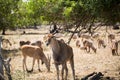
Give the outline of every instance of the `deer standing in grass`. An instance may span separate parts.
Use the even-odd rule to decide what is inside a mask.
[[[47,59],[47,58],[44,53],[42,48],[41,48],[37,46],[27,45],[23,45],[21,48],[22,53],[23,57],[23,70],[25,70],[24,67],[26,67],[27,72],[32,72],[33,71],[34,63],[35,65],[35,61],[37,58],[38,66],[38,70],[41,71],[40,68],[39,64],[39,60],[40,58],[42,62],[44,62],[49,72],[50,70],[50,58]],[[27,56],[32,57],[33,57],[33,61],[32,68],[30,71],[27,69],[26,60]]]
[[[63,78],[64,74],[64,69],[66,71],[65,80],[67,80],[68,73],[67,62],[68,61],[70,61],[71,69],[72,67],[73,80],[75,80],[75,76],[74,63],[74,58],[73,51],[72,47],[71,47],[65,43],[63,43],[63,42],[56,39],[55,36],[51,35],[48,35],[48,41],[47,39],[46,43],[48,46],[49,44],[52,49],[53,53],[53,58],[57,72],[57,80],[59,80],[59,65],[62,65],[62,73],[61,71],[62,76],[62,80],[65,78]]]

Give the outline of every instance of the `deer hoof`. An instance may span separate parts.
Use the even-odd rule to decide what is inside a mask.
[[[39,72],[43,72],[39,69],[38,68]]]
[[[33,72],[33,68],[32,70],[27,70],[27,73],[32,73]]]

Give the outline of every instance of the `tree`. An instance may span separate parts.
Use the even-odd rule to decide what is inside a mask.
[[[3,5],[0,5],[0,11],[1,9],[0,16],[0,21],[1,19],[0,25],[3,32],[7,29],[14,28],[12,27],[18,26],[16,27],[21,27],[25,26],[26,27],[31,25],[38,24],[38,25],[45,22],[49,23],[62,24],[65,29],[69,29],[65,31],[68,31],[73,33],[75,32],[79,33],[84,30],[87,32],[91,33],[94,30],[98,28],[92,26],[96,23],[100,23],[106,25],[115,25],[116,23],[120,23],[120,5],[119,7],[120,1],[118,0],[29,0],[26,2],[21,1],[23,0],[1,0],[0,3]],[[70,29],[73,28],[77,28],[76,31],[71,31]]]
[[[17,3],[20,1],[18,0],[0,0],[0,30],[4,31],[2,33],[4,36],[5,34],[6,29],[11,29],[15,27],[14,22],[15,24],[16,18],[15,19],[16,16],[16,11],[18,10]]]

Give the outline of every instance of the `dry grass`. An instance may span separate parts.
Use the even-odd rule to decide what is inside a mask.
[[[79,80],[84,76],[90,73],[95,72],[100,72],[104,73],[105,76],[116,77],[118,78],[116,80],[120,79],[120,73],[119,75],[120,69],[120,56],[112,56],[112,54],[108,45],[107,46],[104,50],[104,48],[98,49],[96,55],[95,53],[91,51],[91,53],[86,53],[85,51],[78,49],[80,48],[75,47],[75,41],[72,40],[70,44],[73,47],[74,55],[75,69],[76,77]],[[37,69],[37,64],[35,64],[34,71],[33,73],[29,73],[23,72],[22,67],[22,58],[21,51],[19,49],[19,41],[22,40],[28,40],[32,41],[43,40],[43,34],[39,34],[35,35],[36,34],[33,34],[29,35],[10,35],[4,36],[4,37],[9,39],[12,43],[13,45],[10,47],[9,48],[10,50],[6,52],[13,55],[9,55],[12,57],[11,66],[12,64],[12,73],[13,80],[56,80],[56,72],[52,59],[51,66],[51,71],[53,72],[48,73],[46,68],[45,65],[40,65],[42,72],[39,72]],[[52,56],[52,52],[51,49],[44,44],[43,45],[44,52],[46,55],[48,54]],[[31,58],[27,58],[27,63],[28,69],[31,69],[32,65],[32,60]],[[72,80],[72,73],[71,68],[68,61],[68,64],[69,74],[68,79],[71,80]],[[68,40],[68,36],[63,37],[63,38],[65,41]],[[27,30],[29,31],[37,32],[36,31],[36,30]],[[38,32],[44,32],[42,31],[38,30],[37,31]],[[119,39],[119,35],[117,38]],[[97,44],[94,45],[97,46]],[[46,32],[48,31],[43,31]]]

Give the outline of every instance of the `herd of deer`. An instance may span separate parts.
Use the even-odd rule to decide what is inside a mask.
[[[78,47],[78,48],[86,50],[87,52],[91,52],[90,51],[91,48],[96,54],[97,48],[97,47],[94,46],[95,40],[97,42],[98,48],[101,48],[101,47],[105,48],[107,45],[107,41],[105,42],[106,41],[102,38],[101,38],[99,34],[94,34],[96,35],[90,36],[85,34],[83,35],[82,35],[79,37],[75,35],[74,37],[74,41],[76,38],[76,47]],[[112,55],[119,55],[118,52],[118,45],[120,41],[120,40],[117,40],[114,34],[108,34],[107,39],[108,37],[108,44],[111,44],[109,45]]]
[[[61,79],[59,77],[60,73],[59,69],[59,65],[62,65],[62,73],[61,71],[62,78],[61,76],[62,80],[64,79],[67,80],[68,73],[67,62],[67,61],[71,61],[70,62],[72,70],[73,78],[75,80],[75,76],[74,63],[74,58],[73,51],[72,47],[71,47],[65,43],[63,39],[59,40],[57,40],[55,36],[51,34],[48,34],[44,39],[45,42],[48,47],[49,44],[52,49],[53,53],[53,58],[56,70],[57,70],[57,80]],[[50,63],[51,57],[49,57],[47,58],[44,53],[42,46],[42,42],[40,41],[34,42],[36,43],[32,43],[29,41],[20,41],[20,46],[21,46],[20,48],[22,52],[23,58],[23,70],[25,70],[25,67],[27,72],[32,72],[33,70],[34,65],[36,58],[38,62],[38,70],[41,71],[39,67],[39,58],[42,62],[43,64],[44,62],[49,72],[50,70]],[[33,62],[32,69],[30,70],[27,69],[26,60],[27,56],[31,57],[33,58]],[[64,75],[64,69],[66,73],[65,74],[65,78]]]
[[[75,76],[74,61],[74,56],[72,47],[65,43],[66,42],[62,39],[60,40],[56,39],[56,37],[52,34],[48,34],[48,35],[44,37],[44,40],[47,46],[50,45],[51,48],[53,53],[53,58],[55,66],[57,73],[57,80],[59,80],[60,79],[59,74],[60,76],[59,65],[62,65],[61,75],[61,79],[64,80],[64,79],[67,80],[68,73],[67,62],[68,61],[69,61],[72,69],[73,80],[75,80]],[[39,60],[41,60],[42,64],[45,63],[47,70],[50,71],[50,64],[51,58],[50,56],[46,57],[45,53],[44,55],[44,49],[43,51],[42,44],[44,44],[40,41],[36,41],[35,43],[31,43],[30,41],[22,41],[18,42],[20,43],[20,48],[22,52],[23,58],[23,70],[27,69],[26,70],[27,72],[31,72],[33,71],[34,63],[35,65],[35,60],[37,60],[38,64],[38,70],[41,71],[39,64]],[[86,35],[82,35],[78,37],[77,35],[73,36],[74,39],[78,39],[76,41],[76,46],[87,51],[87,52],[91,52],[90,51],[91,48],[96,54],[97,49],[94,45],[93,42],[94,40],[92,39],[98,37],[97,38],[98,47],[99,49],[102,45],[105,49],[106,45],[106,44],[104,40],[100,38],[98,34],[97,34],[93,36],[92,37],[91,39],[91,36]],[[108,37],[109,43],[111,43],[111,49],[112,55],[118,55],[118,44],[120,41],[116,40],[115,35],[113,34],[109,34]],[[27,56],[32,57],[33,59],[32,69],[30,70],[28,70],[26,63]],[[64,69],[66,73],[64,78],[64,75]]]

